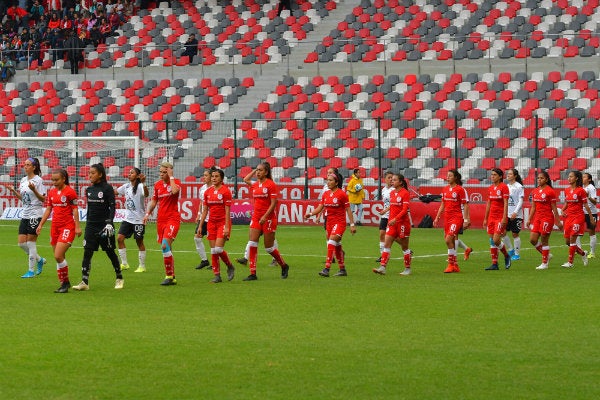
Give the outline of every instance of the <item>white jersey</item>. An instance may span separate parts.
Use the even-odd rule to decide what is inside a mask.
[[[29,187],[29,183],[32,181],[38,193],[42,195],[46,195],[47,191],[40,176],[36,175],[31,179],[26,176],[21,179],[18,191],[20,194],[23,207],[22,219],[41,218],[44,212],[44,202],[40,201],[34,193]]]
[[[142,183],[138,183],[136,194],[133,193],[133,186],[130,181],[117,189],[118,194],[125,197],[125,205],[126,211],[124,221],[134,224],[142,224],[145,214],[145,204],[144,187]]]
[[[384,209],[389,208],[390,205],[390,193],[395,189],[391,186],[389,187],[385,186],[384,185],[381,192],[383,204]],[[389,209],[388,210],[385,214],[381,215],[381,218],[389,218]]]
[[[590,184],[584,188],[587,194],[588,200],[587,202],[592,214],[597,214],[598,210],[596,204],[594,204],[589,200],[592,199],[598,201],[597,190],[594,185]],[[584,213],[587,214],[587,210],[584,206]]]
[[[508,183],[507,185],[509,189],[508,208],[508,214],[509,218],[515,213],[517,218],[524,219],[523,212],[524,190],[523,185],[518,182],[513,183]]]
[[[204,203],[205,193],[211,185],[205,184],[200,188],[199,194],[200,202],[199,210],[200,210],[199,214],[201,215],[202,210],[203,212]],[[207,211],[207,215],[205,221],[206,223],[209,219],[209,214]]]

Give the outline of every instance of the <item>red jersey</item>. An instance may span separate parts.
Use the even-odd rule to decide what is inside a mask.
[[[542,188],[539,187],[534,189],[532,193],[532,200],[536,206],[535,215],[534,217],[539,220],[554,220],[554,216],[552,204],[556,204],[557,200],[556,193],[552,187],[548,186]]]
[[[66,186],[61,190],[52,187],[49,191],[46,202],[46,206],[52,207],[53,214],[52,215],[52,222],[53,226],[62,227],[69,227],[74,228],[75,224],[73,214],[73,209],[77,209],[77,194],[70,186]]]
[[[266,179],[264,183],[254,182],[251,187],[251,194],[254,200],[254,210],[253,217],[255,216],[259,218],[263,216],[269,208],[271,204],[271,200],[274,198],[278,198],[279,193],[277,185],[271,179]],[[277,215],[277,209],[276,207],[270,217]]]
[[[162,180],[155,182],[152,200],[157,201],[158,208],[157,219],[161,221],[172,219],[180,219],[179,204],[179,192],[176,194],[172,194],[170,182],[166,183]],[[177,186],[182,187],[179,179],[174,179]]]
[[[410,196],[409,192],[405,188],[400,188],[398,191],[394,190],[390,192],[390,210],[388,222],[394,218],[397,222],[401,222],[408,219],[408,210],[409,206]]]
[[[492,221],[499,221],[503,219],[506,215],[504,215],[504,200],[509,198],[509,188],[505,183],[501,182],[497,185],[491,185],[488,190],[488,198],[490,202],[490,207],[489,212],[488,219]]]
[[[464,204],[466,204],[468,200],[466,190],[461,186],[457,185],[453,187],[449,185],[443,189],[442,194],[442,201],[444,205],[444,210],[446,219],[463,218],[462,209]]]
[[[232,199],[232,195],[229,189],[224,185],[217,189],[212,186],[207,189],[204,194],[204,206],[207,207],[210,214],[210,221],[215,223],[224,222],[226,217],[225,210],[225,206],[231,206]]]
[[[342,189],[338,189],[334,191],[330,190],[324,193],[321,203],[324,207],[327,218],[327,224],[343,224],[345,227],[346,221],[346,211],[350,206],[347,195]]]
[[[585,217],[583,208],[587,201],[587,192],[581,187],[577,187],[575,188],[567,188],[565,191],[565,200],[566,206],[567,219],[570,220],[584,219]]]

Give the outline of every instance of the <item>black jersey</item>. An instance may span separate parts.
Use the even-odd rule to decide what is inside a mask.
[[[86,190],[87,206],[87,223],[105,224],[112,223],[115,215],[115,199],[114,190],[112,186],[106,182],[101,182],[88,187]]]

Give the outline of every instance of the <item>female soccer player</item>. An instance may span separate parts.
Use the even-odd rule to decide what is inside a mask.
[[[552,186],[549,174],[545,171],[539,171],[537,178],[537,186],[532,193],[532,203],[530,213],[526,225],[531,227],[530,242],[542,256],[542,263],[535,269],[542,270],[548,269],[548,262],[551,257],[549,243],[549,238],[555,224],[562,230],[562,223],[559,217],[556,204],[557,200],[557,196]]]
[[[381,195],[383,203],[383,210],[386,210],[386,212],[381,214],[379,226],[379,253],[382,254],[385,247],[385,239],[387,226],[389,217],[390,205],[390,194],[394,189],[392,182],[393,176],[393,172],[387,171],[384,176],[385,185],[381,191]],[[381,262],[381,256],[375,261],[377,262]]]
[[[119,187],[114,194],[125,197],[125,206],[126,210],[124,219],[120,226],[117,238],[118,248],[118,252],[121,259],[121,270],[125,270],[129,269],[125,239],[133,236],[136,241],[138,249],[138,259],[139,263],[138,268],[133,272],[146,272],[145,262],[146,256],[146,250],[144,242],[145,227],[143,220],[145,213],[145,198],[149,196],[149,191],[145,183],[146,177],[139,169],[134,167],[130,171],[128,176],[129,182]]]
[[[47,261],[37,253],[37,229],[44,211],[44,204],[47,192],[42,179],[40,176],[41,170],[38,158],[28,158],[24,163],[23,168],[26,175],[21,179],[18,191],[10,184],[7,188],[22,202],[23,208],[21,219],[18,231],[18,245],[28,256],[28,270],[21,278],[31,278],[42,273],[43,266]]]
[[[511,265],[511,259],[503,243],[502,238],[506,233],[506,227],[508,220],[508,210],[509,188],[503,181],[503,171],[498,168],[492,168],[490,176],[492,184],[488,189],[488,199],[483,222],[483,226],[486,227],[490,242],[490,249],[492,264],[485,270],[498,270],[498,251],[500,250],[504,256],[504,265],[507,270]]]
[[[511,244],[511,238],[506,234],[503,238],[504,243],[512,260],[520,260],[520,255],[521,241],[519,234],[522,228],[523,216],[523,212],[524,190],[521,177],[516,169],[512,168],[506,171],[507,185],[509,189],[508,210],[508,217],[507,232],[511,232],[512,234],[514,244]]]
[[[152,197],[143,220],[144,225],[146,225],[150,216],[158,205],[157,222],[157,242],[161,243],[161,247],[166,276],[160,285],[167,286],[176,285],[177,282],[175,276],[173,255],[171,249],[180,227],[181,217],[179,210],[179,197],[181,185],[180,181],[173,176],[173,164],[165,161],[160,164],[159,171],[159,180],[155,183]]]
[[[76,235],[79,237],[82,233],[79,222],[79,213],[77,203],[77,194],[69,185],[69,177],[67,171],[63,169],[55,169],[52,174],[52,180],[53,188],[49,191],[46,202],[47,207],[36,230],[37,236],[52,212],[53,214],[50,236],[50,242],[54,252],[54,257],[57,263],[57,273],[60,284],[59,288],[55,290],[55,293],[67,293],[70,286],[70,282],[68,272],[68,263],[65,257],[67,251],[71,246]]]
[[[380,267],[372,269],[374,273],[385,275],[386,271],[386,267],[390,257],[392,242],[396,242],[402,247],[404,258],[404,263],[405,269],[399,275],[410,275],[411,271],[411,252],[409,246],[409,241],[411,226],[409,215],[409,207],[410,195],[407,189],[408,186],[402,174],[392,174],[391,181],[393,189],[389,194],[389,206],[381,211],[382,215],[389,214],[389,219],[385,233],[384,247],[381,254],[381,262]]]
[[[207,223],[209,218],[208,214],[206,219],[202,225],[199,224],[203,209],[204,196],[211,183],[211,173],[212,169],[206,169],[203,174],[204,185],[200,188],[199,195],[200,202],[197,217],[195,221],[197,225],[195,231],[194,239],[196,250],[201,260],[201,261],[196,267],[196,269],[202,269],[210,265],[209,261],[208,261],[204,244],[201,236],[205,236],[207,233]]]
[[[258,242],[262,234],[266,252],[274,258],[281,267],[281,278],[284,279],[288,278],[289,267],[282,258],[275,242],[275,237],[277,226],[277,207],[279,192],[277,185],[273,182],[271,174],[271,168],[269,162],[262,162],[253,170],[244,177],[244,181],[250,188],[250,192],[254,202],[253,205],[254,209],[250,223],[248,244],[249,248],[249,261],[250,275],[243,280],[250,281],[257,280],[256,269]],[[254,176],[257,181],[251,181]]]
[[[223,183],[224,173],[221,169],[214,169],[211,174],[211,180],[212,186],[204,193],[204,205],[200,221],[200,226],[204,223],[208,214],[210,213],[210,218],[207,225],[207,237],[210,245],[211,251],[212,268],[214,276],[210,283],[221,283],[222,279],[220,273],[220,259],[226,264],[228,280],[231,281],[234,277],[235,269],[232,264],[227,253],[224,249],[225,242],[229,240],[231,227],[230,210],[232,197],[231,192]],[[200,231],[200,239],[204,236]]]
[[[590,250],[587,256],[588,258],[595,258],[595,250],[597,242],[596,233],[596,224],[591,224],[591,217],[594,217],[597,224],[598,216],[597,205],[598,199],[597,194],[597,190],[594,184],[591,174],[587,173],[583,173],[583,186],[587,193],[588,203],[591,213],[590,215],[584,208],[586,224],[586,229],[590,238]],[[578,236],[578,244],[582,247],[580,242],[581,236]]]
[[[448,185],[442,190],[442,202],[440,207],[434,220],[434,226],[437,227],[441,216],[444,215],[444,237],[448,252],[448,263],[447,267],[443,273],[448,273],[461,272],[457,262],[455,243],[461,227],[468,228],[470,224],[469,215],[468,197],[466,192],[462,185],[462,178],[460,173],[455,169],[448,170],[447,179]]]
[[[346,215],[350,222],[350,230],[352,234],[356,234],[356,228],[354,222],[354,218],[346,193],[337,185],[341,182],[342,178],[339,174],[329,174],[327,178],[327,182],[329,190],[325,193],[319,205],[312,212],[306,213],[305,218],[307,219],[320,213],[325,209],[327,221],[326,228],[328,238],[327,245],[327,254],[325,268],[318,274],[324,277],[329,277],[330,269],[334,252],[338,262],[339,270],[334,276],[347,276],[344,260],[344,253],[341,242],[344,233],[346,229]]]
[[[565,203],[562,210],[563,217],[565,218],[564,227],[564,235],[566,243],[569,247],[568,261],[562,265],[562,267],[569,268],[573,267],[573,262],[575,253],[581,255],[584,267],[588,265],[587,253],[577,243],[577,238],[584,234],[585,224],[585,219],[584,208],[588,216],[592,213],[588,204],[587,193],[583,186],[583,179],[581,171],[571,171],[568,176],[569,188],[565,189]],[[596,221],[594,217],[590,216],[590,223],[595,225]]]
[[[83,245],[84,249],[84,254],[82,262],[82,280],[79,284],[72,287],[74,290],[83,291],[89,290],[89,276],[91,269],[91,261],[95,252],[101,247],[108,257],[116,274],[115,289],[122,289],[124,284],[118,257],[115,251],[115,242],[114,227],[113,223],[116,209],[114,189],[107,181],[106,172],[103,164],[100,163],[91,165],[89,172],[89,178],[91,185],[86,189],[87,209],[87,221],[86,225]]]

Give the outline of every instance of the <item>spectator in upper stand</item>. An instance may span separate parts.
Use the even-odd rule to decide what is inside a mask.
[[[76,5],[76,0],[62,0],[62,8],[63,16],[68,15],[72,16],[75,11]]]
[[[71,30],[73,26],[73,22],[66,13],[61,20],[60,24],[60,28],[63,32],[66,31]]]
[[[67,57],[70,62],[72,74],[78,74],[78,64],[82,57],[81,55],[82,53],[83,44],[75,32],[69,32],[67,38],[64,43],[64,47],[67,54]]]
[[[47,3],[47,7],[49,11],[51,10],[59,12],[63,9],[62,8],[61,0],[47,0],[46,3]]]
[[[100,23],[100,35],[101,33],[100,43],[105,43],[107,37],[112,36],[114,35],[112,31],[111,26],[107,19],[103,17]]]
[[[277,15],[280,16],[284,8],[288,9],[290,12],[291,14],[291,0],[280,0],[278,8],[278,12]]]
[[[37,22],[45,12],[44,7],[40,4],[38,0],[35,0],[30,10],[30,19],[37,23]]]
[[[112,32],[115,32],[120,27],[121,23],[121,21],[118,14],[115,12],[114,12],[110,14],[109,18],[108,18],[111,25]]]
[[[5,23],[8,21],[14,21],[14,28],[28,26],[29,20],[29,15],[27,11],[23,8],[18,6],[17,3],[12,3],[14,4],[10,7],[8,9],[5,16],[2,21]]]
[[[195,36],[193,33],[189,35],[188,39],[185,44],[185,49],[183,53],[182,52],[182,56],[188,56],[190,61],[190,63],[193,59],[198,53],[198,41]]]
[[[1,62],[0,60],[0,81],[3,82],[8,82],[15,73],[15,66],[13,61],[6,56],[4,56],[2,60]]]
[[[105,9],[107,16],[110,16],[115,10],[115,2],[114,4],[113,0],[107,0],[106,4],[105,5]]]

